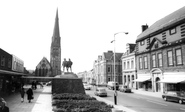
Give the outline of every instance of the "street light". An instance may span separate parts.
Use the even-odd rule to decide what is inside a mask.
[[[129,33],[127,32],[117,32],[119,33],[115,33],[114,36],[114,40],[111,41],[112,44],[114,41],[114,102],[116,106],[117,104],[117,94],[116,85],[116,81],[115,68],[115,36],[120,33],[123,33],[127,35]]]

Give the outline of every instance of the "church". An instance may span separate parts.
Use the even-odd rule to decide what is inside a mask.
[[[61,73],[61,47],[60,42],[61,36],[60,38],[59,22],[58,14],[58,10],[57,8],[55,22],[54,27],[52,39],[50,50],[50,63],[45,56],[44,58],[43,56],[43,58],[38,64],[36,67],[35,72],[35,76],[49,77],[53,77],[57,75],[60,75]]]

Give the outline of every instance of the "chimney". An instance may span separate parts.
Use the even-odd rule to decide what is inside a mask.
[[[144,32],[148,27],[147,23],[146,25],[142,25],[142,32]]]

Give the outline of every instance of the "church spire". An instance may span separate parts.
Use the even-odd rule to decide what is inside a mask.
[[[61,74],[61,51],[60,40],[60,36],[59,23],[58,12],[58,8],[57,8],[55,21],[53,33],[51,45],[50,52],[50,62],[52,69],[52,75],[55,76]]]
[[[59,31],[59,18],[58,18],[58,7],[56,12],[55,25],[54,25],[53,36],[52,36],[52,42],[54,42],[56,46],[56,43],[55,42],[57,42],[57,45],[59,45],[60,46],[60,40],[57,39],[60,39],[60,31]],[[57,40],[57,41],[56,41]]]

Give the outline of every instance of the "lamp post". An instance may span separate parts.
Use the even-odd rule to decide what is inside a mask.
[[[111,43],[114,42],[114,102],[116,106],[117,104],[117,95],[116,84],[116,80],[115,67],[115,48],[116,50],[115,45],[115,36],[120,33],[128,34],[128,32],[117,32],[119,33],[115,33],[114,36],[114,40],[111,41]]]

